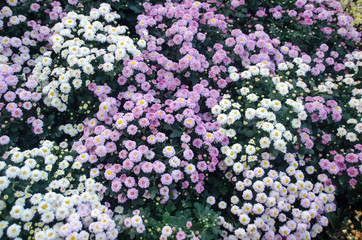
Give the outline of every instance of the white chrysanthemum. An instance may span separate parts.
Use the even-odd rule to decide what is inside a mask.
[[[291,141],[293,138],[293,136],[289,130],[284,132],[283,131],[283,136],[286,140]]]
[[[261,100],[260,103],[264,109],[265,108],[268,109],[270,107],[271,101],[269,98],[265,98]]]
[[[218,205],[219,208],[222,209],[226,209],[227,205],[228,204],[224,201],[220,201]]]
[[[344,77],[343,82],[348,85],[352,85],[354,82],[353,78],[349,77],[346,78],[345,79]]]
[[[31,171],[30,167],[26,166],[23,166],[20,170],[19,174],[19,178],[23,180],[25,180],[29,179],[29,178],[31,175]]]
[[[234,162],[233,169],[235,173],[239,173],[243,171],[244,169],[244,167],[242,163],[238,162],[236,162],[235,164]]]
[[[256,94],[248,94],[247,97],[248,100],[252,102],[256,102],[259,98]]]
[[[36,169],[37,170],[33,170],[31,174],[31,179],[36,182],[37,182],[42,179],[42,172]]]
[[[233,66],[229,66],[228,68],[228,72],[231,73],[237,72],[237,68]]]
[[[280,140],[276,140],[273,145],[275,149],[280,151],[282,152],[286,152],[286,142],[284,140],[278,139]]]
[[[104,65],[103,63],[103,70],[106,72],[112,71],[114,69],[114,65],[112,63],[108,62],[107,61]]]
[[[240,75],[240,77],[246,79],[250,79],[252,75],[253,74],[249,71],[243,71]]]
[[[233,72],[232,74],[231,72],[229,76],[231,80],[235,82],[239,80],[240,76],[239,73]]]
[[[245,96],[250,92],[249,88],[245,87],[244,87],[240,89],[240,94],[244,96]]]
[[[226,154],[230,149],[230,147],[225,145],[226,146],[222,146],[221,149],[220,149],[223,154]]]
[[[361,133],[362,131],[362,123],[359,123],[355,125],[354,130],[359,133]]]
[[[296,72],[297,76],[305,76],[306,74],[306,72],[300,69],[299,68]]]
[[[349,61],[348,61],[344,63],[345,66],[352,69],[356,66],[355,65],[353,62]]]
[[[209,196],[208,198],[207,196],[206,202],[211,205],[214,205],[216,201],[215,202],[215,197],[211,196]]]
[[[234,164],[234,160],[232,158],[228,157],[227,156],[224,160],[224,163],[228,166],[232,166]]]
[[[11,161],[15,163],[19,163],[23,161],[24,159],[24,154],[21,152],[15,152],[11,157]]]
[[[15,219],[20,219],[22,215],[23,210],[24,210],[22,206],[18,205],[14,205],[11,210],[10,212],[10,216]]]
[[[12,166],[10,167],[6,170],[5,174],[7,178],[5,179],[9,178],[13,178],[17,177],[20,171],[20,169],[18,167]]]
[[[67,94],[71,91],[71,87],[69,83],[65,83],[61,84],[59,88],[61,92]]]
[[[271,143],[271,140],[267,137],[262,137],[259,141],[260,147],[263,148],[269,148]]]
[[[248,223],[250,222],[250,219],[247,214],[241,214],[239,217],[239,222],[243,225],[245,226],[249,224]]]
[[[276,115],[272,112],[268,112],[266,116],[266,120],[272,122],[274,122],[276,119]]]
[[[270,102],[269,107],[270,107],[274,110],[272,111],[279,111],[281,109],[282,105],[280,101],[278,100],[274,100]]]
[[[239,120],[241,117],[240,111],[238,110],[232,110],[231,112],[230,110],[229,117],[230,115],[234,117],[235,117],[236,120]]]
[[[222,125],[226,123],[227,121],[227,115],[225,114],[220,114],[219,116],[218,114],[217,121],[218,123]]]
[[[319,84],[321,85],[318,85],[318,91],[321,92],[326,92],[330,89],[326,88],[328,87],[323,84]]]
[[[64,40],[64,37],[58,34],[53,35],[51,38],[51,42],[52,40],[53,44],[61,44],[59,45],[63,44]]]
[[[240,144],[236,143],[237,144],[234,144],[231,148],[234,152],[239,153],[242,151],[242,146]]]
[[[103,55],[104,62],[106,62],[113,63],[114,61],[114,55],[111,53]]]
[[[351,142],[353,142],[357,141],[357,135],[355,133],[351,132],[350,132],[346,134],[346,139],[350,141]]]
[[[294,58],[293,61],[295,63],[299,65],[303,63],[303,62],[302,58],[296,57],[298,58]]]
[[[233,124],[236,120],[236,118],[234,116],[230,115],[228,115],[226,123],[229,125]]]
[[[228,129],[226,132],[226,136],[230,138],[234,137],[235,135],[236,137],[236,131],[233,129]]]
[[[233,159],[233,160],[237,158],[237,153],[235,152],[231,149],[229,149],[226,153],[226,154],[229,158]]]
[[[230,202],[233,204],[238,204],[240,200],[238,197],[239,196],[234,195],[232,197],[231,195]]]
[[[264,118],[266,117],[268,113],[267,109],[263,107],[260,107],[256,109],[256,116],[259,118]]]
[[[338,134],[341,136],[345,136],[347,134],[347,130],[345,128],[341,127],[340,126],[337,130]]]
[[[22,211],[21,216],[21,220],[24,222],[28,222],[32,220],[35,214],[31,209],[26,209]]]
[[[219,104],[219,105],[225,109],[229,109],[231,106],[231,101],[227,99],[224,99],[220,101]]]
[[[256,151],[255,147],[251,145],[247,145],[245,148],[245,150],[246,154],[251,155],[253,155]]]
[[[102,3],[99,8],[98,10],[101,15],[105,15],[109,13],[110,11],[110,5],[106,3]]]
[[[10,238],[16,238],[20,233],[21,229],[20,225],[14,224],[13,224],[9,226],[6,233],[8,234],[6,235]]]
[[[247,108],[245,112],[245,118],[249,120],[253,119],[255,117],[256,111],[256,110],[251,108]]]
[[[195,172],[196,170],[195,166],[192,164],[188,164],[185,168],[185,172],[190,175],[191,174]]]
[[[82,84],[82,80],[79,78],[77,78],[73,80],[72,83],[75,89],[79,89],[80,88]]]
[[[299,113],[303,111],[304,111],[304,107],[302,103],[300,102],[295,102],[292,106],[294,111],[297,113]]]
[[[262,126],[261,128],[265,131],[270,133],[270,132],[274,130],[274,125],[272,123],[268,122],[263,122]]]
[[[288,70],[288,65],[285,63],[279,63],[278,65],[278,69],[284,71],[284,70]]]
[[[43,57],[42,62],[43,65],[46,66],[50,66],[52,63],[52,59],[48,57]]]
[[[299,67],[302,71],[307,72],[312,68],[308,65],[304,63],[303,63],[299,65]]]
[[[301,127],[301,123],[300,119],[296,119],[296,118],[292,120],[291,123],[293,128],[300,128]]]
[[[265,77],[268,77],[270,73],[270,70],[266,68],[261,68],[260,70],[260,74]]]
[[[302,112],[298,113],[298,119],[302,121],[307,119],[308,116],[306,112],[304,111],[300,111]]]
[[[260,71],[258,67],[256,66],[250,66],[249,70],[251,74],[255,76],[256,75],[258,75]]]
[[[274,130],[270,133],[270,137],[272,140],[276,140],[281,139],[282,135],[282,132],[276,129]]]

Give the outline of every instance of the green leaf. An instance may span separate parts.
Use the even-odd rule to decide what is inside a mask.
[[[174,129],[170,135],[171,138],[174,138],[182,136],[181,135],[181,131],[176,129],[175,130]]]
[[[163,223],[166,224],[171,225],[171,217],[169,213],[167,212],[166,211],[163,215]]]

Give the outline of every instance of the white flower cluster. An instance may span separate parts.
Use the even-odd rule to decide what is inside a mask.
[[[258,139],[249,141],[248,145],[238,147],[239,151],[234,151],[232,146],[223,146],[221,149],[222,153],[227,156],[224,160],[227,166],[232,166],[237,158],[237,154],[242,152],[242,147],[247,155],[242,155],[240,160],[254,161],[258,160],[257,153],[257,149],[267,149],[271,147],[271,145],[278,151],[285,153],[287,142],[291,142],[296,140],[292,133],[285,126],[282,122],[290,122],[293,129],[294,128],[301,128],[301,122],[307,118],[307,114],[304,110],[303,104],[299,101],[295,101],[288,98],[284,104],[278,100],[273,100],[266,98],[263,99],[256,104],[260,107],[254,108],[246,108],[243,117],[240,113],[240,103],[238,107],[236,102],[232,104],[230,100],[224,98],[218,104],[212,108],[212,113],[216,115],[218,123],[222,126],[219,131],[227,137],[232,138],[237,134],[234,128],[227,129],[223,128],[226,125],[233,127],[233,124],[237,121],[243,121],[243,124],[253,123],[256,131],[262,131],[265,133],[256,135],[255,137],[261,136]],[[290,120],[286,118],[282,113],[280,117],[278,112],[282,109],[283,105],[288,110],[292,110],[294,118]],[[242,89],[241,92],[249,92],[249,89]],[[230,112],[227,114],[223,113],[225,112]]]
[[[72,137],[76,136],[79,132],[80,133],[84,131],[84,124],[80,123],[81,124],[75,124],[73,125],[69,123],[68,124],[62,125],[59,126],[59,130],[64,132],[66,134],[70,135]]]
[[[361,80],[357,79],[357,81],[354,80],[355,75],[357,74],[359,70],[362,65],[361,58],[362,60],[362,52],[355,51],[351,54],[347,54],[346,57],[349,61],[345,62],[345,67],[353,69],[354,73],[345,75],[346,76],[341,76],[337,77],[337,81],[342,83],[348,86],[353,86],[351,98],[348,102],[348,106],[354,110],[360,115],[362,112],[362,88],[357,88],[358,84]],[[342,137],[351,142],[355,142],[359,140],[358,136],[362,133],[362,118],[351,118],[346,122],[347,124],[340,127],[337,130],[339,136]]]
[[[345,57],[346,57],[348,61],[347,60],[344,64],[346,68],[353,69],[356,73],[362,65],[362,52],[360,51],[355,51],[350,54],[346,54]]]
[[[260,167],[258,167],[253,170],[246,168],[242,171],[243,180],[236,181],[235,185],[237,192],[230,198],[230,207],[226,201],[220,201],[218,205],[220,209],[225,209],[229,211],[240,220],[234,225],[225,218],[221,216],[218,223],[225,229],[221,235],[226,239],[259,239],[263,234],[265,239],[281,239],[286,236],[289,239],[308,239],[316,237],[328,224],[328,220],[324,213],[335,211],[336,207],[333,202],[335,198],[334,193],[335,189],[332,185],[328,186],[323,184],[328,178],[321,173],[318,177],[319,181],[313,184],[307,178],[302,171],[298,169],[298,161],[290,161],[288,171],[284,172],[278,172],[272,169],[267,171]],[[208,204],[215,204],[214,200],[210,198]]]
[[[56,108],[60,111],[66,111],[69,96],[73,90],[76,90],[90,83],[90,78],[95,78],[94,74],[98,71],[109,72],[113,71],[118,62],[129,59],[132,57],[141,55],[141,53],[134,44],[132,39],[124,35],[128,27],[122,26],[103,25],[102,18],[108,23],[120,17],[117,13],[111,12],[110,5],[103,3],[99,9],[92,9],[89,16],[78,14],[74,12],[69,12],[62,22],[56,24],[52,29],[54,33],[51,39],[53,51],[61,56],[52,60],[51,55],[51,51],[46,52],[41,56],[36,59],[35,67],[32,74],[32,78],[39,79],[41,90],[45,97],[44,101],[47,106],[51,106]],[[143,46],[142,42],[138,43]]]
[[[261,62],[256,65],[246,66],[247,70],[244,71],[240,73],[238,73],[236,68],[232,66],[228,68],[229,76],[231,80],[235,82],[239,80],[240,78],[243,79],[249,79],[253,76],[261,76],[266,77],[270,76],[270,69],[268,68],[269,64],[268,62]]]
[[[112,211],[100,203],[103,197],[102,192],[106,189],[103,185],[97,182],[93,179],[83,175],[76,179],[72,178],[71,174],[66,174],[71,169],[79,169],[83,166],[80,162],[74,161],[72,155],[66,155],[59,158],[60,154],[53,154],[54,150],[68,152],[49,141],[43,141],[41,147],[24,151],[14,148],[3,156],[4,161],[0,161],[0,171],[4,171],[5,175],[0,177],[0,195],[2,200],[0,200],[0,212],[7,208],[13,221],[0,221],[0,238],[5,237],[15,239],[19,236],[21,229],[27,231],[34,230],[35,235],[35,239],[46,240],[58,239],[62,237],[74,236],[75,239],[88,236],[90,232],[105,239],[116,239],[118,232],[115,221],[111,219]],[[15,184],[24,190],[14,191],[15,200],[11,205],[7,203],[8,195],[7,189]],[[33,227],[34,219],[41,219],[37,223],[37,227]],[[67,147],[67,143],[61,143],[62,148]],[[51,181],[47,180],[49,175],[54,176]]]

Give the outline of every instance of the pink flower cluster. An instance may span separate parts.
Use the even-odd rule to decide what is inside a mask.
[[[328,114],[332,115],[332,120],[336,122],[337,122],[341,121],[342,117],[342,109],[335,100],[331,100],[325,101],[324,97],[317,96],[315,97],[306,97],[305,102],[306,100],[305,108],[311,115],[312,122],[316,122],[318,121],[322,122],[328,118]]]
[[[354,149],[350,149],[347,153],[344,149],[337,150],[339,151],[333,150],[329,151],[330,155],[328,160],[328,157],[320,159],[319,164],[323,170],[327,170],[330,174],[342,176],[345,172],[350,177],[349,184],[354,187],[357,183],[356,177],[360,174],[362,174],[362,144],[356,144]]]
[[[149,82],[145,80],[147,76],[136,68],[134,68],[137,81],[136,86],[128,85],[127,91],[118,93],[117,99],[106,96],[111,93],[111,88],[106,85],[101,86],[93,83],[87,87],[98,97],[100,102],[98,111],[93,119],[84,121],[85,127],[83,137],[72,146],[78,154],[76,161],[93,163],[98,165],[89,172],[93,178],[103,177],[107,180],[112,191],[118,194],[118,201],[124,203],[128,199],[151,198],[150,191],[156,189],[163,198],[162,203],[166,203],[170,197],[175,198],[179,195],[176,185],[184,189],[192,185],[196,192],[201,193],[204,189],[203,185],[206,179],[205,173],[215,171],[218,163],[219,150],[213,145],[218,143],[227,144],[229,139],[217,131],[221,126],[217,123],[212,121],[211,113],[200,113],[200,106],[206,105],[212,106],[218,102],[219,92],[215,90],[207,88],[207,81],[196,85],[190,90],[185,86],[181,87],[174,93],[173,97],[162,101],[163,95],[153,89],[157,88],[162,91],[160,87],[161,81]],[[138,66],[143,63],[132,60],[124,65],[129,66]],[[123,76],[118,79],[118,83],[122,86],[126,80]],[[164,75],[170,74],[165,71]],[[152,89],[148,90],[152,84]]]

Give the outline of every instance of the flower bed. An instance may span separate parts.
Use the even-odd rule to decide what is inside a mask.
[[[350,235],[347,230],[339,229],[339,218],[353,219],[361,200],[362,149],[361,140],[362,124],[361,53],[358,48],[362,34],[351,25],[356,22],[352,17],[341,12],[342,6],[338,1],[310,0],[286,1],[281,0],[256,2],[247,0],[219,1],[142,1],[135,3],[124,1],[28,1],[8,0],[0,6],[0,149],[2,158],[0,162],[0,237],[6,239],[249,239],[308,239],[320,237]],[[352,232],[360,233],[358,226]]]

